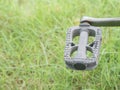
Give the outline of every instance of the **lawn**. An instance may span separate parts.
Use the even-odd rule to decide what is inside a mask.
[[[102,31],[102,43],[100,51],[99,62],[98,66],[94,70],[88,71],[76,71],[66,68],[64,61],[64,52],[66,36],[67,29],[72,26],[78,26],[81,16],[102,17],[120,17],[120,0],[0,0],[0,90],[120,90],[120,27],[101,27]]]

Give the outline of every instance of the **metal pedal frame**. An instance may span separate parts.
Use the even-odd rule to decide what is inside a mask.
[[[64,55],[65,62],[67,66],[68,67],[75,70],[91,70],[95,68],[98,64],[99,51],[100,49],[102,37],[102,32],[100,28],[98,27],[94,27],[97,26],[120,26],[120,18],[97,18],[87,17],[83,17],[80,22],[81,23],[80,26],[75,26],[68,29],[67,34],[66,41],[66,45]],[[73,38],[76,36],[80,36],[79,42],[76,46],[75,43],[74,45]],[[89,36],[95,37],[94,41],[89,44],[88,45],[88,40]],[[86,52],[89,51],[92,53],[92,57],[88,58],[86,55]],[[77,54],[73,57],[71,57],[71,54],[76,51],[77,51]]]

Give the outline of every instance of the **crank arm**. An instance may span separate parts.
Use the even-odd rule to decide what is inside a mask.
[[[96,18],[84,16],[81,20],[80,22],[83,23],[84,22],[88,22],[90,25],[95,26],[120,26],[120,17],[116,18]]]

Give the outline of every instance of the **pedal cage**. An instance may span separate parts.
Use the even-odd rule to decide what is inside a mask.
[[[92,26],[88,24],[84,23],[79,26],[76,26],[69,28],[67,32],[66,43],[64,54],[65,64],[66,62],[67,67],[68,67],[75,70],[90,70],[96,67],[98,63],[99,51],[101,43],[102,37],[102,33],[100,28],[98,27]],[[81,48],[82,44],[74,44],[73,39],[76,36],[80,36],[82,32],[87,32],[88,34],[88,39],[89,37],[90,36],[95,37],[94,42],[92,42],[89,46],[87,41],[87,44],[83,46],[86,50],[85,51],[85,54],[87,50],[90,51],[92,53],[92,57],[89,58],[84,55],[82,56],[80,56],[80,53],[82,53],[84,50],[82,50],[83,48],[81,49],[82,51],[81,52],[79,48]],[[79,53],[77,53],[75,57],[71,57],[71,54],[75,51],[79,52]],[[82,41],[81,42],[85,40],[85,38],[80,38]]]

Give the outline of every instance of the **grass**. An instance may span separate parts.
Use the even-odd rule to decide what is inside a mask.
[[[120,90],[120,27],[113,27],[102,28],[102,46],[100,51],[99,64],[97,68],[91,71],[74,71],[66,68],[64,61],[64,52],[66,33],[68,27],[79,25],[79,21],[81,17],[85,15],[95,17],[120,17],[120,1],[118,0],[63,0],[6,0],[0,0],[0,90]]]

